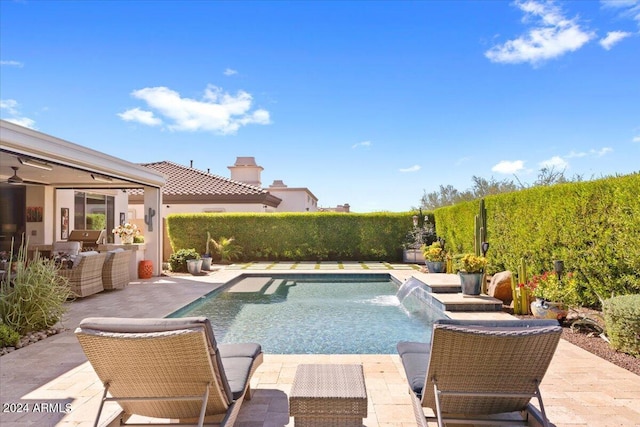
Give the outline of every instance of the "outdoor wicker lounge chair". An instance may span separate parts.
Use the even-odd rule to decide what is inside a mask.
[[[58,270],[58,274],[68,279],[72,292],[78,297],[85,297],[100,292],[104,290],[102,279],[102,270],[106,257],[106,253],[90,252],[82,252],[75,257],[74,263],[72,268],[68,269],[63,268]]]
[[[549,426],[540,393],[539,386],[553,356],[561,334],[561,328],[556,321],[537,320],[527,321],[458,321],[446,319],[435,322],[431,343],[400,342],[397,347],[407,376],[418,426],[428,426],[423,407],[433,409],[437,423],[441,427],[447,422],[462,423],[506,424],[511,425],[519,423],[527,426],[527,417],[532,416],[540,425]],[[517,420],[505,421],[506,413],[521,412]],[[530,403],[532,397],[537,397],[540,411],[536,410]]]
[[[129,263],[132,252],[121,248],[106,252],[108,253],[102,269],[102,278],[104,289],[107,290],[120,289],[126,287],[130,281]]]
[[[260,344],[227,344],[217,345],[209,319],[202,317],[186,318],[163,319],[89,318],[83,320],[75,332],[85,353],[104,386],[104,392],[95,423],[97,427],[105,401],[116,401],[123,409],[122,421],[126,422],[131,415],[177,420],[200,426],[211,423],[232,427],[244,398],[250,399],[250,378],[262,361],[262,352]]]

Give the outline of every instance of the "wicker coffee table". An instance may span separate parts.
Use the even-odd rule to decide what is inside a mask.
[[[331,426],[362,426],[362,421],[367,415],[367,397],[362,365],[342,364],[302,364],[297,367],[289,399],[289,414],[294,417],[294,426],[299,427],[312,426],[316,427]]]

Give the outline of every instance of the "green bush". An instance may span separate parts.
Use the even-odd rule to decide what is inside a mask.
[[[15,347],[18,343],[20,339],[20,334],[10,327],[4,324],[0,324],[0,347]]]
[[[86,219],[87,229],[92,230],[102,230],[106,229],[106,214],[87,214]]]
[[[640,359],[640,294],[628,295],[614,297],[604,301],[603,306],[606,330],[612,347],[619,351],[629,354]]]
[[[563,260],[568,269],[574,272],[581,287],[579,306],[598,306],[600,297],[640,293],[640,222],[640,173],[625,176],[532,188],[516,192],[485,197],[487,213],[487,241],[491,244],[487,256],[489,264],[486,270],[490,273],[506,270],[516,271],[521,259],[525,258],[531,272],[541,273],[552,269],[554,260]],[[478,210],[479,200],[476,200],[434,210],[437,235],[446,239],[446,249],[457,253],[474,252],[474,217]]]
[[[206,236],[208,231],[211,238],[218,240],[224,236],[234,236],[236,245],[242,250],[240,261],[268,260],[272,261],[289,260],[306,260],[311,261],[334,260],[376,260],[396,262],[402,259],[402,244],[408,230],[412,228],[412,213],[376,213],[368,214],[319,212],[317,213],[272,213],[172,214],[167,217],[167,227],[172,248],[195,247],[200,254],[206,252]]]
[[[194,259],[200,259],[200,255],[195,249],[191,248],[192,249],[181,249],[174,253],[170,256],[169,260],[171,271],[176,272],[187,272],[187,260]]]
[[[59,276],[54,261],[37,257],[27,263],[26,250],[22,248],[18,257],[16,273],[12,276],[11,283],[5,279],[0,286],[0,317],[3,323],[9,326],[21,335],[33,331],[37,331],[52,327],[60,320],[67,309],[65,302],[73,296],[66,279]]]

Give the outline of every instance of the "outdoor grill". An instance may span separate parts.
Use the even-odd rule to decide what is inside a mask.
[[[106,232],[105,230],[72,230],[69,236],[68,241],[77,241],[81,243],[82,247],[82,251],[89,251],[98,250],[97,248],[99,244],[105,244]]]

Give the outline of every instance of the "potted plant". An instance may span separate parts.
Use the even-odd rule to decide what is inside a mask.
[[[425,262],[429,273],[442,273],[445,271],[447,254],[439,241],[437,241],[428,246],[424,245],[421,247]]]
[[[568,311],[566,308],[579,305],[580,299],[579,285],[573,273],[568,273],[562,281],[556,273],[550,271],[538,275],[534,275],[526,285],[530,292],[536,299],[530,303],[531,312],[535,318],[550,319],[556,319],[560,321],[567,317]]]
[[[484,269],[487,265],[487,261],[485,257],[476,255],[471,253],[466,253],[458,261],[458,274],[461,280],[461,290],[464,295],[479,295],[481,291],[482,280],[484,276]]]
[[[124,225],[119,225],[112,230],[112,233],[118,236],[123,244],[132,244],[135,236],[139,235],[139,230],[136,224],[128,223],[122,224]]]
[[[188,272],[192,274],[199,274],[201,270],[202,261],[199,254],[195,249],[191,248],[192,249],[180,249],[172,254],[169,258],[170,269],[174,272]]]
[[[403,255],[403,262],[410,263],[424,262],[425,260],[423,256],[422,246],[427,245],[435,241],[435,233],[433,224],[429,221],[428,217],[424,217],[423,225],[419,227],[420,216],[414,214],[413,219],[413,227],[407,233],[402,243]]]
[[[202,269],[206,271],[212,270],[211,269],[211,262],[212,258],[210,250],[210,246],[211,236],[209,231],[207,231],[206,247],[205,252],[206,253],[203,253],[201,257],[203,262],[202,263]]]

